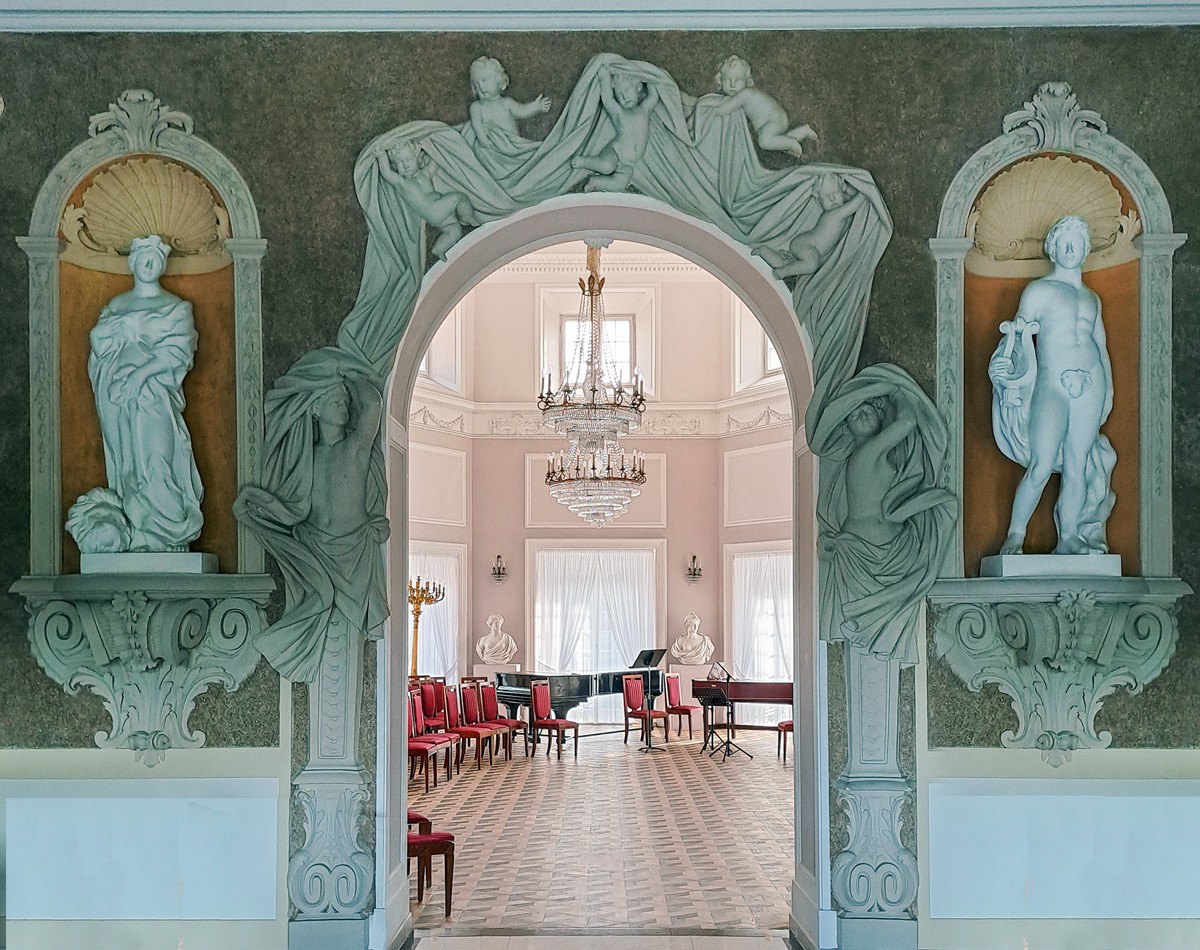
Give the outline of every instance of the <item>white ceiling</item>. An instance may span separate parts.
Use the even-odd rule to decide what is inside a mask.
[[[630,29],[874,29],[885,28],[1128,25],[1183,25],[1200,23],[1199,0],[1056,0],[987,0],[951,2],[947,0],[487,0],[175,0],[152,4],[123,0],[0,0],[0,31],[303,31],[428,30],[451,31]]]

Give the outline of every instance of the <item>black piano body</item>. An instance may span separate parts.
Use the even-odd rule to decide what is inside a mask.
[[[663,671],[658,669],[644,670],[627,670],[591,673],[568,673],[564,674],[496,672],[497,700],[507,707],[509,717],[518,718],[520,706],[529,707],[531,702],[531,683],[536,680],[549,680],[551,706],[556,718],[568,718],[572,709],[596,696],[622,694],[622,677],[631,673],[649,677],[649,690],[651,697],[657,697],[664,692]]]

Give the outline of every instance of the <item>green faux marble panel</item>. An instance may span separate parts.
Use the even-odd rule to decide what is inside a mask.
[[[1189,505],[1200,489],[1200,379],[1187,371],[1199,359],[1200,248],[1197,141],[1200,121],[1188,98],[1200,56],[1200,29],[1153,29],[698,33],[422,34],[208,34],[0,35],[0,85],[6,105],[0,129],[0,318],[9,335],[0,355],[0,410],[10,422],[0,433],[0,459],[8,476],[0,495],[0,580],[6,587],[28,567],[27,283],[25,259],[11,238],[25,233],[36,190],[56,161],[86,135],[87,116],[104,109],[123,88],[144,87],[196,118],[196,132],[227,154],[248,180],[269,246],[263,269],[265,379],[272,380],[305,351],[332,342],[357,293],[366,234],[351,182],[354,159],[371,138],[412,118],[467,119],[469,62],[485,52],[505,62],[512,80],[509,93],[523,101],[545,92],[555,102],[549,115],[523,125],[531,138],[545,134],[590,55],[605,49],[658,64],[694,95],[709,90],[717,63],[732,52],[751,62],[757,84],[775,96],[795,121],[811,123],[821,137],[812,158],[866,168],[874,174],[894,219],[895,234],[876,275],[861,362],[895,361],[928,389],[934,376],[934,268],[927,249],[944,191],[962,162],[999,132],[1002,117],[1048,79],[1065,79],[1155,171],[1172,205],[1177,230],[1195,235],[1175,257],[1177,570],[1194,587],[1199,580],[1200,517]],[[89,746],[105,718],[97,699],[65,696],[32,662],[25,639],[25,616],[17,597],[0,598],[0,747]],[[1179,654],[1142,696],[1110,698],[1097,723],[1112,731],[1116,748],[1200,745],[1200,722],[1177,711],[1191,709],[1200,680],[1200,604],[1183,602]],[[271,678],[258,671],[237,694],[207,694],[195,712],[220,744],[257,745],[277,742]],[[996,696],[971,694],[935,665],[929,670],[931,738],[944,745],[995,745]]]

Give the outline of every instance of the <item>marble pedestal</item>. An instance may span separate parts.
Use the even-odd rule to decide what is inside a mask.
[[[472,675],[477,676],[485,676],[493,680],[497,672],[520,672],[520,664],[489,664],[475,663],[472,668]]]
[[[1048,577],[1070,578],[1075,577],[1121,577],[1121,556],[1112,554],[1085,554],[1081,555],[1045,554],[1012,554],[985,557],[981,559],[980,572],[981,577],[1027,577],[1031,578]]]

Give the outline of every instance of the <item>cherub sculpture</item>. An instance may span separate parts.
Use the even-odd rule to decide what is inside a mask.
[[[477,100],[470,105],[470,121],[479,143],[484,147],[494,148],[502,143],[496,141],[497,136],[511,141],[520,137],[516,121],[547,113],[551,106],[551,100],[542,94],[527,103],[520,103],[512,98],[503,95],[509,83],[509,78],[502,64],[494,58],[483,56],[475,60],[470,67],[471,87]]]
[[[463,236],[462,225],[476,226],[479,222],[476,212],[465,194],[454,191],[442,193],[437,190],[429,167],[429,158],[415,143],[407,142],[388,149],[378,157],[381,176],[399,191],[404,201],[424,220],[440,232],[431,249],[435,257],[444,260],[448,251]]]
[[[723,116],[742,110],[753,129],[759,146],[764,150],[785,152],[797,158],[803,157],[802,143],[807,140],[816,141],[817,135],[810,125],[804,124],[789,129],[789,120],[786,112],[772,96],[754,87],[750,65],[738,56],[732,54],[720,65],[716,77],[718,87],[727,100],[717,108],[717,114]]]
[[[644,157],[650,134],[650,117],[660,100],[658,90],[634,77],[608,67],[601,70],[599,77],[601,102],[616,131],[615,138],[595,156],[580,155],[572,159],[572,167],[593,172],[585,187],[585,191],[623,192],[630,186],[635,169]]]
[[[771,265],[775,276],[780,279],[792,276],[804,276],[814,274],[830,256],[848,229],[852,217],[866,202],[865,196],[856,191],[851,198],[847,196],[846,189],[852,187],[833,172],[825,172],[819,176],[815,192],[822,211],[815,223],[792,239],[789,246],[791,261],[766,247],[755,248],[755,252]]]

